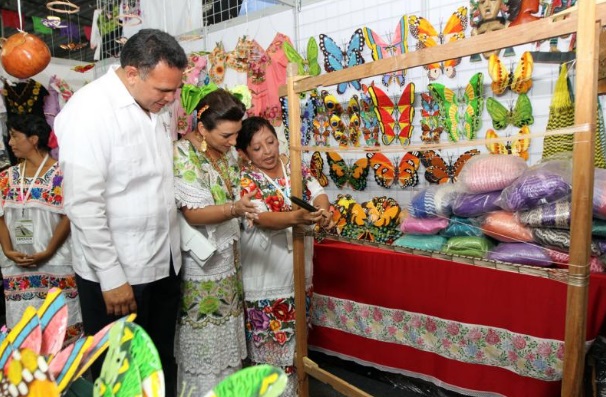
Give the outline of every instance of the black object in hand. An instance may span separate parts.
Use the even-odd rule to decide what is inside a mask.
[[[290,196],[291,201],[298,206],[310,212],[314,212],[318,211],[318,209],[314,207],[314,206],[300,198],[295,196]]]

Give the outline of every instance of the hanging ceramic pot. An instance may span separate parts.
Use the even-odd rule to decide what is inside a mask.
[[[51,56],[48,46],[39,38],[36,35],[25,32],[19,32],[6,39],[2,37],[0,44],[2,48],[0,58],[3,67],[6,72],[14,77],[22,79],[29,78],[39,73],[46,68],[50,62]]]

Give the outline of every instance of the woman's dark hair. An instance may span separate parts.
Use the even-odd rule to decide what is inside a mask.
[[[272,124],[266,119],[262,117],[257,116],[253,116],[248,118],[243,121],[241,130],[238,134],[236,144],[236,148],[245,152],[254,136],[258,132],[264,127],[271,131],[277,139],[277,134]]]
[[[127,40],[120,53],[120,61],[121,67],[132,66],[136,67],[139,71],[142,79],[146,77],[148,72],[155,68],[163,60],[169,67],[184,70],[188,63],[187,56],[184,50],[175,38],[167,33],[156,29],[142,29]]]
[[[206,130],[210,131],[216,128],[217,124],[222,121],[240,121],[244,117],[246,109],[244,104],[235,96],[228,91],[223,89],[217,89],[204,97],[197,105],[196,110],[197,122],[201,122]],[[204,110],[200,113],[200,109]]]
[[[36,115],[26,114],[24,115],[18,115],[10,116],[7,121],[7,125],[8,129],[20,132],[24,134],[28,137],[37,135],[38,139],[37,147],[46,151],[50,151],[52,149],[48,146],[51,128],[43,117]]]

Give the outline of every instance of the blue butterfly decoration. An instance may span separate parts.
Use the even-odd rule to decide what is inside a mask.
[[[361,53],[364,46],[364,37],[362,29],[358,28],[352,35],[345,51],[329,36],[322,34],[319,35],[320,43],[320,47],[324,55],[324,67],[327,72],[337,71],[365,63]],[[338,94],[343,94],[350,83],[356,90],[361,90],[361,85],[360,80],[351,80],[353,81],[339,83],[337,87]]]

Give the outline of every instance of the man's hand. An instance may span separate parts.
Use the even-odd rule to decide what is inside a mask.
[[[119,317],[127,315],[131,313],[136,313],[137,309],[137,306],[132,288],[128,282],[118,287],[107,291],[102,291],[108,315],[118,316]]]

